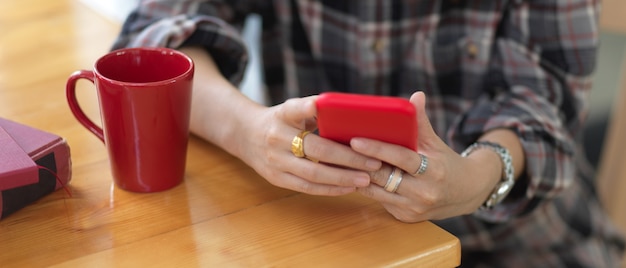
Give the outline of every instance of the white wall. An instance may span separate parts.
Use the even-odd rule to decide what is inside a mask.
[[[97,11],[97,12],[110,19],[117,22],[122,22],[128,14],[137,4],[140,0],[79,0],[80,2]]]

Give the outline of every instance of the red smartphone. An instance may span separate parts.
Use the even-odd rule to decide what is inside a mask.
[[[348,145],[350,140],[355,137],[368,138],[404,146],[417,152],[417,139],[418,131],[416,117],[416,111],[413,105],[406,99],[398,97],[379,96],[348,93],[327,92],[319,95],[316,101],[317,115],[317,123],[320,136]]]

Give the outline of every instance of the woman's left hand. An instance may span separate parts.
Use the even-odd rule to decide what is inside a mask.
[[[442,219],[472,213],[484,202],[495,186],[501,176],[502,165],[487,165],[474,158],[466,158],[462,157],[443,142],[435,133],[425,113],[425,95],[421,92],[416,92],[411,98],[411,102],[415,105],[418,116],[418,131],[419,135],[418,152],[413,151],[404,147],[364,138],[355,138],[351,140],[351,147],[356,151],[365,155],[379,159],[387,163],[377,171],[369,173],[373,184],[358,190],[363,195],[381,202],[387,211],[399,220],[406,222],[416,222],[435,219]],[[383,188],[396,167],[402,170],[402,180],[395,192],[389,192]],[[426,170],[420,174],[416,174],[421,165],[422,155],[427,157],[428,165]],[[496,154],[486,156],[492,157],[496,164],[499,160]]]

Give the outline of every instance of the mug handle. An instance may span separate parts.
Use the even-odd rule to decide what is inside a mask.
[[[95,75],[93,71],[83,70],[73,72],[67,80],[66,89],[66,95],[69,106],[72,112],[78,121],[104,143],[105,142],[102,128],[98,126],[86,116],[86,115],[80,107],[77,100],[75,91],[76,89],[76,84],[79,79],[86,79],[90,81],[95,84]]]

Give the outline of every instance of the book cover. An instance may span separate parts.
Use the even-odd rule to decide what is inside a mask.
[[[5,119],[0,118],[0,147],[3,152],[0,155],[0,193],[0,220],[5,217],[44,196],[67,185],[71,178],[71,164],[70,149],[65,139],[57,135]]]
[[[5,129],[0,126],[0,191],[38,182],[38,175],[37,166],[33,160],[28,155],[15,141]]]

